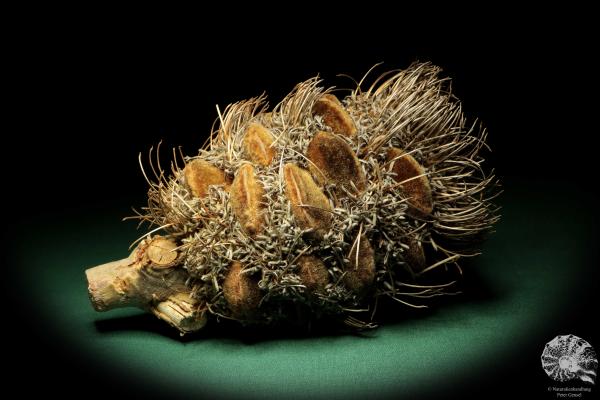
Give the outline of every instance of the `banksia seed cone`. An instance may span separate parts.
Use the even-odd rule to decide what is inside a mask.
[[[251,323],[267,324],[294,319],[299,315],[339,317],[350,325],[364,328],[372,324],[356,311],[374,308],[378,297],[386,296],[408,306],[423,307],[428,298],[453,292],[461,258],[477,254],[482,240],[498,219],[496,207],[490,202],[497,192],[495,175],[483,172],[480,152],[485,146],[486,131],[475,125],[468,126],[459,101],[452,95],[448,79],[439,78],[440,69],[429,64],[415,64],[383,81],[379,78],[367,91],[358,87],[342,102],[314,78],[300,84],[269,113],[263,96],[229,105],[219,117],[219,125],[197,156],[176,158],[171,176],[167,176],[159,166],[152,166],[157,181],[150,183],[148,205],[137,217],[166,232],[165,242],[174,254],[159,255],[187,276],[187,304],[194,304],[188,318],[224,317]],[[152,309],[152,298],[136,302]]]

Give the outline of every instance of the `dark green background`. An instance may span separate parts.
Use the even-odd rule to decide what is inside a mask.
[[[5,311],[3,332],[10,373],[3,380],[23,394],[69,395],[79,397],[252,397],[356,398],[501,396],[555,397],[546,388],[555,384],[544,375],[539,358],[545,343],[557,335],[573,333],[587,340],[599,350],[600,340],[591,322],[596,314],[598,214],[594,187],[597,183],[597,154],[588,136],[596,134],[596,104],[587,97],[598,92],[589,59],[584,22],[567,31],[540,11],[511,13],[498,27],[490,23],[499,13],[471,19],[458,31],[459,23],[446,15],[434,24],[430,14],[413,16],[381,12],[399,20],[384,24],[380,15],[367,25],[365,16],[352,15],[353,27],[336,30],[324,16],[296,25],[284,18],[257,34],[255,24],[230,44],[221,33],[234,27],[218,16],[219,30],[208,29],[207,18],[169,30],[158,24],[121,33],[113,20],[55,23],[43,30],[33,23],[33,36],[14,50],[15,69],[9,79],[18,84],[10,103],[24,109],[10,135],[18,144],[4,144],[5,197],[11,206],[4,209],[5,227],[4,280],[10,306]],[[499,199],[503,217],[481,256],[465,269],[465,294],[420,315],[399,308],[397,318],[362,336],[315,333],[312,337],[293,332],[253,332],[229,326],[218,329],[210,327],[198,336],[182,340],[156,318],[132,309],[102,314],[93,312],[86,295],[85,268],[126,256],[128,244],[144,232],[119,219],[132,214],[128,206],[143,206],[146,187],[137,165],[137,155],[164,138],[164,149],[181,144],[185,154],[194,154],[206,136],[216,115],[215,108],[268,91],[272,106],[299,81],[321,73],[327,85],[352,86],[348,79],[335,76],[340,72],[359,78],[376,62],[386,61],[381,70],[404,68],[415,60],[430,61],[443,67],[468,115],[480,118],[490,130],[489,142],[494,151],[486,156],[503,180],[505,192]],[[436,24],[441,29],[427,45],[417,41]],[[324,20],[333,41],[322,41]],[[531,26],[531,21],[547,21],[548,27]],[[413,30],[403,24],[413,19],[418,23]]]
[[[21,294],[30,304],[36,328],[42,330],[49,344],[65,351],[65,357],[85,363],[88,370],[126,380],[129,386],[181,395],[219,394],[232,397],[281,398],[325,398],[334,397],[353,398],[400,393],[420,396],[464,390],[465,384],[478,385],[482,381],[501,382],[505,375],[527,373],[525,379],[533,387],[544,389],[539,357],[544,344],[557,334],[578,333],[591,341],[571,325],[570,317],[593,312],[588,301],[595,284],[584,273],[592,262],[582,249],[595,247],[596,221],[586,211],[593,206],[591,199],[585,199],[577,186],[562,185],[559,191],[549,191],[546,185],[509,186],[502,198],[503,220],[485,247],[485,254],[464,270],[468,277],[465,295],[422,315],[398,307],[396,320],[363,335],[267,336],[262,338],[239,329],[230,332],[214,329],[182,341],[160,321],[135,309],[126,309],[103,314],[94,312],[87,297],[84,268],[126,256],[128,244],[138,235],[131,224],[121,223],[114,214],[92,215],[71,214],[50,218],[33,233],[26,228],[18,234],[29,239],[17,248]]]

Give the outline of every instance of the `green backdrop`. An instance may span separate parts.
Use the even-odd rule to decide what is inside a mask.
[[[452,387],[492,375],[499,366],[519,360],[515,368],[543,376],[538,354],[518,358],[529,342],[539,343],[540,355],[544,344],[552,338],[546,333],[565,334],[571,327],[560,323],[562,316],[575,312],[587,299],[584,272],[590,262],[588,249],[595,247],[596,216],[590,217],[591,202],[576,186],[529,183],[509,186],[501,198],[503,219],[485,246],[485,252],[465,272],[476,285],[470,292],[430,312],[399,319],[363,335],[321,335],[302,337],[293,335],[245,336],[243,328],[230,334],[212,328],[190,340],[180,340],[162,322],[135,309],[124,309],[102,314],[94,312],[87,297],[84,270],[89,267],[126,256],[128,244],[143,232],[135,230],[134,224],[119,222],[126,205],[116,213],[101,206],[48,218],[34,230],[22,224],[21,240],[15,250],[20,262],[19,279],[35,315],[36,323],[55,346],[62,346],[96,369],[131,378],[131,384],[172,393],[197,396],[221,394],[226,397],[287,398],[359,398],[400,394],[410,397],[438,392],[451,394]]]

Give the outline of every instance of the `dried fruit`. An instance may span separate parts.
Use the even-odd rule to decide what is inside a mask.
[[[322,117],[325,124],[331,128],[334,133],[340,134],[351,138],[357,136],[357,129],[354,122],[337,97],[331,94],[324,94],[315,103],[313,107],[313,113]]]
[[[250,160],[263,166],[268,166],[272,161],[276,153],[275,148],[272,146],[274,142],[274,138],[270,131],[262,125],[256,122],[249,124],[243,142],[244,149]]]
[[[387,154],[387,160],[391,165],[391,169],[395,174],[394,178],[400,185],[408,200],[410,206],[409,210],[414,215],[420,217],[426,217],[431,214],[433,207],[432,195],[430,185],[424,169],[412,156],[397,148],[389,148]]]
[[[201,328],[208,321],[219,322],[220,317],[261,324],[273,324],[291,321],[307,323],[314,318],[334,318],[352,327],[370,328],[379,297],[392,299],[405,306],[424,308],[430,298],[457,291],[452,287],[461,277],[459,262],[464,256],[479,254],[481,241],[499,218],[494,203],[496,178],[483,172],[481,152],[485,146],[486,133],[469,126],[447,80],[439,76],[440,70],[429,64],[419,64],[376,80],[372,88],[356,88],[342,103],[314,78],[297,85],[290,94],[269,111],[263,96],[229,105],[219,113],[218,124],[204,147],[181,169],[175,159],[171,176],[153,161],[151,168],[158,182],[149,182],[148,203],[136,217],[166,233],[163,237],[144,237],[129,258],[87,270],[92,305],[99,311],[130,304],[148,310],[184,333]],[[213,190],[210,186],[221,186],[226,190]],[[423,244],[427,242],[427,260]]]
[[[324,293],[326,287],[329,282],[329,276],[328,271],[325,265],[321,260],[314,256],[300,256],[297,262],[298,264],[298,274],[304,287],[305,285],[307,293],[314,293],[319,292]]]
[[[404,260],[408,265],[411,270],[416,273],[422,271],[426,266],[426,258],[424,250],[422,246],[421,242],[413,237],[409,237],[406,240],[406,244],[408,248],[404,249],[403,256]]]
[[[353,291],[360,294],[364,294],[372,286],[375,276],[375,267],[374,252],[368,240],[364,235],[359,235],[355,240],[353,244],[349,256],[348,254],[349,264],[345,273],[345,284]]]
[[[302,228],[310,228],[320,235],[324,234],[331,226],[331,207],[327,198],[318,186],[313,180],[309,172],[293,164],[286,164],[284,167],[284,175],[286,195],[292,205],[292,209],[298,225]]]
[[[238,262],[233,262],[230,266],[223,284],[223,294],[234,316],[239,319],[249,318],[251,319],[256,312],[261,299],[261,294],[256,280],[249,274],[244,272],[242,264]]]
[[[310,171],[317,181],[322,184],[328,183],[332,183],[343,186],[352,191],[363,191],[366,186],[366,180],[358,159],[355,153],[344,140],[328,132],[318,131],[309,144],[307,150],[307,156],[310,161],[309,166]]]
[[[230,188],[230,192],[232,207],[235,214],[243,228],[250,236],[254,236],[261,231],[265,222],[264,217],[264,190],[260,182],[256,179],[254,169],[251,164],[246,164],[240,168]]]
[[[212,185],[227,185],[227,180],[223,171],[207,162],[200,159],[196,159],[186,165],[184,171],[185,179],[193,194],[196,197],[202,198],[206,196],[208,192],[208,187]]]

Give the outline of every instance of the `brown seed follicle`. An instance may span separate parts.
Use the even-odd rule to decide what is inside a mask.
[[[265,221],[264,211],[264,190],[260,182],[256,179],[254,168],[251,164],[246,164],[240,167],[230,188],[230,197],[233,211],[246,233],[253,237],[263,229]]]
[[[309,169],[315,179],[321,184],[333,183],[337,185],[342,185],[352,191],[356,191],[351,184],[351,181],[360,193],[366,188],[366,179],[357,157],[348,144],[342,139],[329,132],[319,131],[315,135],[309,144],[307,150],[307,157],[310,161],[309,165]]]
[[[425,268],[426,264],[426,258],[424,250],[420,241],[412,237],[410,237],[402,241],[409,247],[405,248],[402,254],[405,261],[410,269],[414,273],[421,272]]]
[[[332,129],[334,133],[343,135],[352,138],[356,137],[357,133],[356,125],[337,97],[331,94],[323,94],[315,103],[312,110],[313,113],[322,117],[325,124]]]
[[[252,319],[256,313],[262,296],[257,281],[248,274],[243,272],[243,265],[239,262],[233,262],[230,266],[223,283],[223,295],[228,304],[234,318],[241,319]]]
[[[214,185],[223,185],[227,187],[229,183],[225,175],[224,171],[203,160],[195,159],[187,164],[184,169],[185,181],[190,188],[194,196],[200,198],[204,198],[208,193],[209,186]]]
[[[309,255],[307,256],[300,256],[297,261],[298,267],[298,275],[300,278],[302,283],[306,288],[306,292],[310,294],[317,293],[323,293],[329,281],[329,274],[325,265],[321,260],[314,256]]]
[[[422,218],[429,216],[433,209],[433,202],[430,184],[424,169],[412,156],[397,148],[390,148],[387,152],[387,160],[391,165],[391,171],[395,173],[394,179],[399,182],[403,191],[408,198],[408,214],[415,217]]]
[[[261,124],[256,122],[253,122],[248,125],[243,141],[243,147],[246,154],[252,162],[265,166],[270,165],[276,154],[276,149],[272,146],[275,140],[275,139],[271,132]]]
[[[303,229],[313,229],[315,233],[319,236],[323,235],[331,227],[331,206],[326,196],[312,178],[309,172],[293,164],[288,163],[284,165],[283,171],[285,184],[285,189],[286,195],[292,206],[292,211],[299,226]]]
[[[344,282],[347,287],[354,292],[360,295],[364,295],[370,288],[374,282],[376,270],[375,264],[374,251],[365,235],[361,235],[355,240],[348,256],[349,264],[346,269],[344,277]]]

